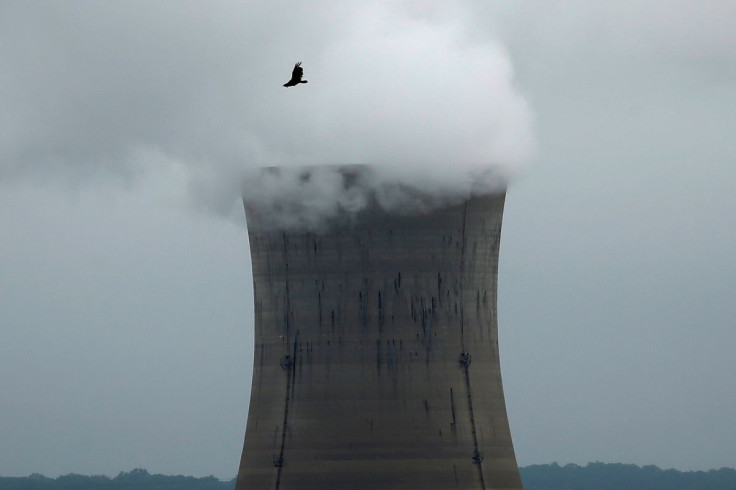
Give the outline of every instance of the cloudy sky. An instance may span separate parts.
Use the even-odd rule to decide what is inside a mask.
[[[508,410],[519,464],[623,462],[691,470],[735,466],[736,363],[736,192],[736,5],[716,0],[588,2],[583,0],[472,2],[448,10],[442,2],[157,2],[0,2],[0,353],[0,475],[110,474],[140,466],[161,473],[234,477],[244,436],[252,361],[252,291],[245,219],[238,204],[242,171],[259,166],[322,163],[377,163],[386,167],[385,178],[462,191],[487,165],[499,165],[511,178],[504,220],[499,278],[500,346]],[[296,60],[303,61],[308,85],[282,89]]]

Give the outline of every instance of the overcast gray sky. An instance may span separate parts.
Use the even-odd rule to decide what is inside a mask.
[[[689,470],[736,466],[736,382],[736,195],[736,3],[711,0],[589,2],[471,1],[449,11],[441,2],[308,2],[199,2],[0,2],[0,323],[0,475],[110,473],[142,466],[154,472],[234,477],[245,428],[253,348],[252,290],[245,220],[237,204],[240,171],[249,166],[298,163],[382,163],[397,168],[395,178],[459,182],[490,161],[513,168],[504,220],[499,278],[500,349],[509,416],[519,463],[628,462]],[[296,60],[303,61],[308,85],[282,89]]]

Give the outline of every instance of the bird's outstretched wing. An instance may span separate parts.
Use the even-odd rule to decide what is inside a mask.
[[[294,67],[293,71],[292,72],[292,76],[291,81],[296,81],[297,83],[302,80],[303,74],[303,69],[301,66],[301,62],[297,62]]]

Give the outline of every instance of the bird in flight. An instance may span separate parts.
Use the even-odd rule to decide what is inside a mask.
[[[291,79],[282,86],[287,87],[291,87],[297,85],[301,83],[308,83],[308,80],[302,80],[303,74],[303,69],[301,66],[301,62],[297,62],[294,67],[292,73]]]

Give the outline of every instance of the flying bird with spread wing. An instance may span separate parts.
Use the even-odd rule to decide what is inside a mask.
[[[282,86],[287,87],[291,87],[297,85],[301,83],[308,83],[308,80],[302,80],[303,74],[303,69],[301,66],[301,62],[297,62],[294,67],[292,73],[291,79]]]

